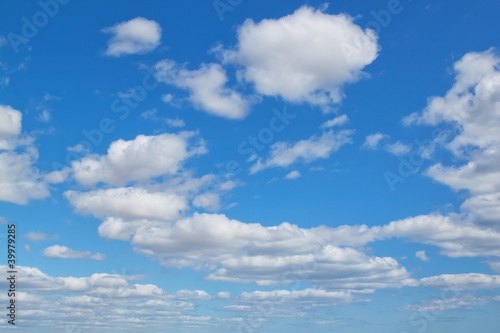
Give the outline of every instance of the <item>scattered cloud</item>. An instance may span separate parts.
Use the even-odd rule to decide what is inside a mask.
[[[299,171],[295,170],[293,170],[284,177],[285,179],[292,180],[297,179],[301,177],[301,173]]]
[[[89,150],[86,146],[81,144],[77,144],[77,145],[70,147],[67,148],[68,151],[70,151],[78,153],[88,153],[89,151]]]
[[[167,125],[169,125],[171,127],[179,128],[183,128],[185,126],[185,122],[181,119],[177,118],[173,119],[167,118],[166,121]]]
[[[422,215],[391,222],[387,225],[382,227],[382,233],[389,238],[393,236],[401,238],[407,238],[414,242],[434,245],[440,248],[440,253],[452,257],[496,256],[500,256],[500,250],[497,245],[500,240],[500,233],[490,228],[485,228],[476,225],[466,220],[462,220],[459,215],[452,214],[445,216],[438,214],[432,214],[428,215]]]
[[[435,313],[436,312],[452,310],[469,309],[479,306],[485,305],[500,300],[494,297],[483,297],[477,296],[470,294],[465,294],[461,295],[455,295],[448,297],[422,301],[420,304],[408,305],[400,308],[402,311],[419,312]]]
[[[151,52],[160,44],[161,34],[161,29],[159,24],[152,20],[148,20],[142,17],[138,17],[127,21],[122,22],[110,27],[103,29],[102,32],[112,34],[112,36],[108,42],[108,47],[104,54],[109,56],[118,57],[131,54],[143,54]]]
[[[431,259],[429,258],[428,258],[424,250],[420,251],[418,251],[415,253],[415,257],[423,261],[428,261]]]
[[[48,258],[57,259],[84,259],[101,260],[105,260],[106,258],[105,254],[97,253],[94,254],[89,251],[82,252],[71,249],[65,246],[54,245],[49,247],[48,247],[41,251],[42,255]]]
[[[49,235],[40,231],[36,231],[34,232],[29,232],[23,235],[23,237],[27,239],[32,241],[36,241],[47,240],[51,238]]]
[[[250,102],[244,98],[241,94],[226,86],[228,79],[224,70],[221,65],[213,63],[211,64],[202,64],[199,69],[195,70],[186,69],[185,66],[181,66],[170,60],[162,60],[156,64],[155,68],[157,80],[169,84],[188,91],[189,95],[188,99],[193,105],[196,108],[216,116],[232,119],[242,119],[248,114],[249,110]],[[167,100],[170,102],[171,98]]]
[[[325,129],[346,124],[349,120],[348,116],[344,114],[344,115],[339,116],[327,121],[320,126],[321,129]]]
[[[456,135],[443,145],[456,156],[458,161],[466,160],[464,164],[446,166],[440,163],[431,166],[426,172],[429,177],[456,190],[469,190],[470,196],[460,208],[478,223],[500,230],[500,221],[497,208],[500,204],[500,136],[500,103],[498,103],[500,94],[500,57],[491,49],[484,52],[469,52],[454,64],[455,74],[455,82],[443,97],[434,97],[430,99],[426,108],[421,113],[414,113],[404,119],[405,124],[423,124],[435,126],[442,124],[455,127]]]
[[[6,149],[1,146],[6,146],[6,144],[3,144],[1,140],[3,140],[20,135],[22,127],[22,113],[19,111],[14,109],[10,106],[6,105],[0,105],[0,149]]]
[[[36,120],[40,122],[47,123],[49,122],[51,118],[51,114],[50,113],[47,109],[42,109],[39,114],[36,116]]]
[[[352,142],[351,136],[355,132],[352,130],[343,130],[336,132],[331,130],[323,132],[321,136],[314,135],[307,139],[299,141],[295,143],[277,142],[272,145],[270,155],[266,160],[258,159],[251,169],[251,175],[264,169],[274,167],[287,167],[299,161],[308,163],[318,159],[324,159],[329,158],[332,153],[336,151],[342,146]]]
[[[411,146],[404,144],[399,141],[396,142],[391,144],[386,145],[384,149],[388,152],[394,155],[398,156],[403,155],[407,155],[411,150]]]
[[[391,137],[385,134],[379,133],[375,133],[367,136],[361,148],[372,150],[376,150],[381,147],[387,152],[393,155],[399,156],[402,155],[407,155],[411,150],[411,145],[407,145],[399,141],[392,143],[387,143],[382,146],[382,142],[387,140]]]
[[[388,137],[389,136],[381,133],[375,133],[367,136],[363,145],[362,144],[362,148],[373,149],[377,149],[379,145],[379,144],[383,139]]]
[[[500,288],[500,275],[491,275],[476,273],[468,273],[466,274],[444,274],[437,276],[429,277],[420,279],[420,284],[424,286],[441,289],[454,290],[465,290],[488,289]]]

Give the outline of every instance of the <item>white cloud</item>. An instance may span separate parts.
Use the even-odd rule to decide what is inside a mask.
[[[157,121],[158,119],[157,113],[157,109],[156,108],[152,108],[154,109],[147,110],[141,113],[140,116],[142,118]]]
[[[449,297],[445,297],[422,301],[420,304],[409,305],[399,308],[404,311],[433,313],[443,311],[465,309],[470,309],[478,306],[485,305],[499,300],[493,297],[479,297],[474,295],[468,294],[462,295],[453,295]]]
[[[364,296],[373,292],[369,290],[337,290],[333,291],[322,289],[307,288],[309,289],[289,290],[284,289],[280,290],[264,291],[242,292],[234,301],[238,304],[225,306],[223,310],[232,312],[243,313],[250,313],[258,311],[264,314],[263,319],[269,319],[273,317],[278,317],[282,318],[291,317],[300,317],[303,319],[306,317],[315,317],[318,310],[322,307],[330,307],[338,305],[344,305],[356,302],[366,302],[370,300]]]
[[[136,187],[120,188],[104,189],[86,192],[66,191],[64,195],[75,209],[78,212],[84,214],[91,214],[97,217],[105,217],[116,216],[128,220],[148,219],[169,221],[179,217],[180,212],[187,208],[187,204],[186,199],[181,196],[172,193],[158,192],[151,192],[145,189]]]
[[[190,146],[189,140],[195,136],[195,132],[183,132],[178,134],[164,134],[153,136],[138,135],[134,140],[126,141],[121,139],[111,143],[106,156],[102,156],[94,154],[85,156],[82,160],[72,162],[73,175],[78,182],[84,185],[93,185],[100,182],[113,185],[124,185],[132,181],[146,181],[154,177],[177,173],[183,161],[196,154],[202,154],[206,152],[202,141]]]
[[[0,149],[6,149],[2,147],[1,140],[3,140],[13,136],[18,136],[21,132],[22,124],[21,126],[22,118],[22,114],[20,111],[16,110],[9,106],[4,105],[0,105]]]
[[[466,274],[444,274],[437,276],[429,277],[420,279],[420,284],[424,286],[449,290],[465,290],[488,289],[500,288],[500,275],[489,275],[477,273],[468,273]]]
[[[59,259],[84,259],[101,260],[105,260],[106,258],[105,254],[97,253],[94,254],[89,251],[84,252],[73,250],[65,246],[54,245],[49,247],[48,247],[41,251],[42,255],[48,258]]]
[[[488,261],[486,262],[491,269],[496,272],[500,272],[500,261]]]
[[[375,133],[367,136],[361,148],[363,148],[372,150],[376,150],[380,148],[383,140],[388,141],[389,135],[384,134],[380,133]],[[408,154],[411,150],[411,145],[407,145],[399,141],[392,143],[387,143],[381,147],[385,150],[385,151],[393,155],[399,156]]]
[[[344,115],[339,116],[327,121],[320,126],[320,128],[324,129],[343,125],[349,121],[348,116],[344,114]]]
[[[218,193],[211,191],[213,192],[209,192],[203,193],[195,197],[193,201],[193,205],[196,207],[200,207],[205,209],[209,211],[215,211],[219,210],[220,206],[220,197]]]
[[[351,136],[355,132],[352,130],[343,130],[336,133],[331,130],[322,133],[319,137],[315,135],[309,138],[292,144],[284,142],[277,142],[272,145],[270,156],[265,160],[260,159],[252,166],[251,171],[252,174],[264,169],[272,167],[287,167],[299,161],[308,163],[321,158],[324,159],[329,158],[332,153],[336,151],[342,146],[352,142]]]
[[[381,133],[375,133],[367,136],[363,145],[361,146],[364,148],[373,149],[377,149],[381,140],[388,137],[389,136]]]
[[[498,227],[500,220],[500,192],[492,192],[494,193],[481,194],[475,195],[465,200],[461,206],[462,210],[467,212],[477,220],[485,224]]]
[[[28,232],[28,233],[23,235],[23,237],[29,240],[34,241],[47,240],[50,238],[48,234],[38,231],[34,232]]]
[[[180,290],[176,292],[175,292],[174,296],[176,299],[183,300],[190,300],[192,301],[197,300],[195,301],[204,300],[210,300],[211,296],[206,292],[202,290]]]
[[[460,219],[460,217],[453,214],[446,216],[435,214],[412,217],[392,222],[387,225],[382,227],[381,233],[386,237],[391,237],[408,238],[412,241],[420,243],[435,245],[441,249],[441,253],[450,257],[498,256],[500,256],[500,249],[498,245],[500,241],[500,233],[490,228],[483,228],[474,224],[469,221]]]
[[[420,251],[418,251],[415,253],[415,257],[418,258],[423,261],[428,261],[431,259],[429,258],[428,258],[424,250]]]
[[[375,59],[378,51],[377,38],[371,30],[363,31],[361,27],[353,23],[353,18],[343,14],[331,15],[304,5],[290,15],[277,19],[265,19],[257,23],[250,19],[246,20],[238,30],[238,44],[234,50],[222,50],[225,61],[237,63],[243,66],[242,75],[245,81],[253,83],[258,93],[270,96],[279,96],[288,101],[295,102],[308,102],[330,110],[331,103],[339,103],[343,96],[342,87],[345,83],[357,81],[362,75],[361,70]]]
[[[42,174],[33,165],[36,161],[38,157],[38,153],[33,148],[24,153],[17,153],[9,151],[0,153],[0,201],[5,201],[23,205],[27,203],[30,199],[44,199],[50,195],[48,185],[44,180]]]
[[[23,290],[16,293],[16,300],[23,304],[24,328],[29,331],[66,331],[70,330],[79,331],[124,331],[131,330],[138,331],[146,329],[153,331],[169,330],[177,331],[181,328],[195,324],[214,325],[210,317],[195,315],[195,304],[189,301],[203,302],[211,298],[204,290],[181,290],[177,292],[170,293],[152,284],[131,283],[132,280],[137,280],[142,277],[111,274],[95,273],[90,276],[76,277],[52,277],[35,268],[31,267],[17,266],[18,274],[23,277]],[[5,289],[8,281],[0,281],[0,288]],[[8,301],[7,295],[0,295],[1,302]],[[0,266],[1,271],[7,271],[7,266]],[[50,306],[57,307],[58,311],[52,311]],[[143,318],[147,313],[147,319]]]
[[[111,38],[108,42],[108,47],[105,53],[107,55],[117,57],[130,54],[144,54],[152,51],[160,44],[161,34],[161,29],[158,23],[152,20],[148,20],[142,17],[138,17],[131,20],[122,22],[108,28],[103,29],[102,32],[112,34]]]
[[[301,177],[301,173],[299,172],[300,171],[294,170],[292,171],[285,176],[284,178],[290,180],[297,179]]]
[[[67,191],[63,194],[78,213],[85,214],[90,214],[103,220],[98,229],[99,235],[107,239],[129,240],[131,235],[141,228],[157,226],[176,219],[189,208],[189,203],[196,207],[212,211],[218,210],[220,205],[220,196],[236,186],[234,182],[229,180],[222,183],[216,182],[216,177],[211,174],[196,179],[189,173],[182,170],[178,174],[166,177],[161,181],[149,184],[144,184],[127,187],[119,187],[82,192],[76,191]]]
[[[495,55],[492,50],[480,53],[472,52],[467,54],[454,65],[456,76],[454,86],[442,97],[433,97],[421,114],[415,113],[404,119],[407,124],[411,123],[437,125],[444,122],[454,124],[460,133],[447,145],[453,152],[458,154],[469,145],[484,149],[494,143],[498,144],[500,140],[500,119],[498,115],[500,108],[498,101],[500,90],[500,58]]]
[[[36,120],[37,120],[44,123],[48,123],[49,122],[51,118],[51,114],[50,113],[47,109],[44,109],[37,115]]]
[[[178,118],[172,119],[169,118],[165,120],[168,126],[169,125],[170,127],[183,128],[185,126],[185,122],[181,119]]]
[[[249,111],[249,102],[241,94],[230,88],[226,87],[228,79],[224,69],[218,64],[202,64],[200,68],[196,70],[188,70],[184,66],[180,66],[171,60],[163,60],[156,64],[155,68],[156,72],[156,76],[159,81],[167,83],[189,91],[189,99],[195,108],[202,110],[210,114],[231,119],[240,119],[245,117]]]
[[[0,200],[22,205],[26,204],[30,199],[44,199],[50,195],[49,186],[51,183],[55,183],[64,176],[62,172],[55,172],[48,174],[41,173],[34,165],[37,161],[39,156],[36,148],[34,145],[34,139],[22,132],[22,113],[9,106],[0,105]]]
[[[426,108],[420,113],[414,113],[404,119],[406,124],[426,124],[434,126],[442,124],[455,127],[457,134],[448,142],[443,145],[456,156],[458,161],[465,160],[463,164],[448,166],[439,163],[430,167],[426,173],[431,178],[448,186],[455,190],[468,190],[471,195],[460,208],[478,223],[494,227],[500,230],[500,220],[497,213],[500,202],[500,99],[500,59],[491,49],[482,53],[474,52],[468,53],[454,64],[455,74],[455,82],[443,97],[434,97],[430,99]]]
[[[403,155],[407,155],[411,150],[411,146],[404,144],[399,141],[396,142],[391,144],[386,145],[384,148],[386,151],[394,155],[398,156]]]
[[[77,144],[77,145],[70,147],[67,148],[68,152],[69,151],[80,153],[85,153],[89,152],[89,149],[85,146],[81,144]]]
[[[218,292],[216,295],[217,298],[222,299],[229,299],[230,297],[230,292],[222,291],[224,292]]]
[[[196,214],[188,218],[160,226],[138,229],[131,240],[136,252],[155,258],[163,266],[191,267],[210,270],[207,280],[245,283],[256,282],[261,285],[270,285],[278,283],[288,283],[297,279],[335,288],[347,288],[358,289],[394,287],[406,285],[415,285],[416,281],[410,278],[408,272],[392,258],[370,257],[355,249],[338,247],[343,244],[361,244],[376,238],[376,229],[370,229],[365,226],[329,228],[325,227],[302,229],[287,223],[271,227],[264,227],[259,224],[248,224],[229,219],[223,215]]]

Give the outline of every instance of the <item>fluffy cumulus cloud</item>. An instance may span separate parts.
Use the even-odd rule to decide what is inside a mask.
[[[43,199],[50,195],[49,184],[52,182],[50,177],[40,172],[34,165],[38,159],[38,152],[33,143],[33,139],[27,136],[22,133],[22,113],[9,106],[0,105],[0,201],[5,201],[20,204],[25,204],[31,199]]]
[[[33,166],[36,162],[38,158],[38,153],[34,150],[30,149],[22,153],[18,153],[11,151],[4,151],[0,150],[0,200],[20,204],[25,204],[31,199],[44,199],[50,195],[48,184],[44,181],[43,176],[38,169]]]
[[[295,143],[277,142],[272,145],[270,155],[266,160],[258,159],[251,169],[252,174],[267,168],[276,167],[287,167],[299,161],[308,163],[318,159],[325,159],[330,157],[330,155],[344,145],[352,142],[351,138],[354,130],[343,130],[336,132],[331,130],[323,132],[321,136],[314,135],[307,139],[299,141]]]
[[[159,192],[150,192],[146,189],[133,187],[120,188],[104,189],[86,192],[66,191],[65,196],[74,207],[77,212],[85,214],[91,214],[97,217],[102,217],[117,216],[121,218],[130,220],[141,219],[172,220],[179,216],[179,212],[187,208],[187,203],[184,197],[171,193]]]
[[[500,220],[497,213],[497,208],[500,204],[500,57],[495,54],[494,49],[483,52],[471,52],[455,63],[454,67],[456,75],[454,84],[444,96],[431,98],[426,108],[421,113],[414,113],[403,120],[408,124],[425,124],[435,126],[454,126],[457,133],[452,139],[445,143],[445,147],[453,153],[461,163],[448,166],[439,163],[432,166],[427,170],[427,174],[435,180],[447,185],[456,190],[468,190],[471,195],[462,206],[462,210],[467,213],[479,223],[485,224],[500,229]]]
[[[161,34],[161,28],[158,23],[152,20],[148,20],[142,17],[138,17],[128,21],[122,22],[102,30],[105,33],[113,34],[108,43],[108,47],[105,53],[107,55],[117,57],[130,54],[142,54],[150,52],[156,48],[160,44]]]
[[[498,247],[500,240],[500,233],[493,229],[479,226],[470,221],[461,219],[460,216],[452,214],[448,216],[444,216],[439,214],[431,214],[412,217],[392,222],[387,225],[382,227],[381,232],[387,238],[394,237],[407,238],[415,242],[434,245],[440,248],[441,253],[450,257],[500,256],[500,250]]]
[[[85,192],[69,191],[64,193],[65,196],[78,213],[85,214],[89,214],[101,219],[102,222],[98,229],[99,235],[107,239],[111,239],[128,240],[133,233],[142,228],[160,225],[180,217],[181,213],[188,208],[188,196],[181,191],[175,192],[176,188],[165,191],[155,191],[139,187],[117,187],[119,188],[103,189]]]
[[[88,155],[79,161],[73,161],[72,166],[74,178],[81,184],[90,186],[101,182],[113,185],[124,185],[132,181],[145,181],[151,178],[176,173],[180,168],[183,161],[196,154],[202,154],[206,152],[203,142],[197,142],[191,145],[189,141],[195,136],[195,132],[182,132],[178,134],[163,134],[152,136],[139,135],[135,139],[127,141],[121,139],[111,143],[106,155],[101,156],[96,154]]]
[[[374,61],[378,51],[377,36],[370,30],[364,30],[353,22],[353,18],[343,14],[334,15],[305,6],[287,16],[277,19],[265,19],[259,22],[247,19],[238,30],[238,42],[234,50],[222,50],[225,61],[239,64],[242,68],[241,76],[244,80],[253,84],[258,93],[270,96],[278,96],[290,102],[307,102],[329,109],[332,103],[339,103],[343,96],[342,87],[345,83],[357,81],[362,75],[362,69]]]
[[[87,191],[71,190],[64,192],[64,196],[75,209],[77,213],[93,216],[103,221],[98,229],[99,235],[107,239],[129,240],[136,231],[142,228],[158,226],[177,220],[187,210],[194,207],[216,212],[220,207],[221,196],[236,186],[235,182],[228,179],[216,178],[213,173],[197,178],[184,169],[183,162],[195,155],[206,152],[202,139],[193,144],[189,143],[196,134],[192,132],[182,132],[178,134],[163,134],[155,136],[147,136],[141,135],[130,141],[117,140],[111,144],[106,155],[88,155],[72,164],[73,177],[81,184],[90,186],[103,182],[105,186]],[[131,183],[127,186],[120,186],[119,185]]]
[[[89,251],[79,251],[73,250],[65,246],[55,245],[48,247],[41,251],[42,255],[48,258],[57,259],[83,259],[102,260],[106,260],[106,255],[99,253],[92,253]]]
[[[377,229],[370,229],[365,226],[331,228],[323,227],[308,229],[302,229],[287,223],[271,227],[265,227],[259,224],[249,224],[229,219],[225,215],[203,214],[196,214],[188,218],[179,220],[172,224],[139,229],[133,236],[131,241],[136,251],[154,258],[163,266],[191,267],[209,270],[208,280],[249,283],[254,282],[263,285],[286,283],[299,279],[334,288],[366,289],[415,285],[416,281],[410,278],[409,273],[395,259],[387,257],[371,257],[353,248],[340,246],[364,243],[377,238]]]
[[[228,79],[225,70],[218,64],[202,64],[200,68],[196,70],[190,70],[170,60],[163,60],[156,64],[155,68],[156,72],[156,76],[159,81],[176,86],[189,92],[189,101],[198,109],[214,115],[231,119],[240,119],[246,116],[249,110],[249,101],[236,91],[226,86]]]
[[[22,113],[19,111],[14,109],[10,106],[4,105],[0,105],[0,140],[3,140],[14,136],[18,136],[21,132],[22,126],[21,121],[22,123]],[[7,144],[2,141],[0,141],[0,148],[3,146],[7,146]]]

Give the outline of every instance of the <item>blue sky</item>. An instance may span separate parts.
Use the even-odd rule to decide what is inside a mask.
[[[443,332],[496,332],[495,317],[500,309],[500,108],[499,4],[494,1],[274,1],[91,1],[45,0],[1,5],[0,44],[0,229],[1,242],[5,245],[8,225],[14,223],[17,231],[18,309],[15,328],[21,332],[103,332],[107,331],[200,332]],[[0,303],[9,303],[6,282],[1,282]],[[1,328],[15,329],[1,317]],[[0,267],[2,278],[8,270],[4,262]]]

